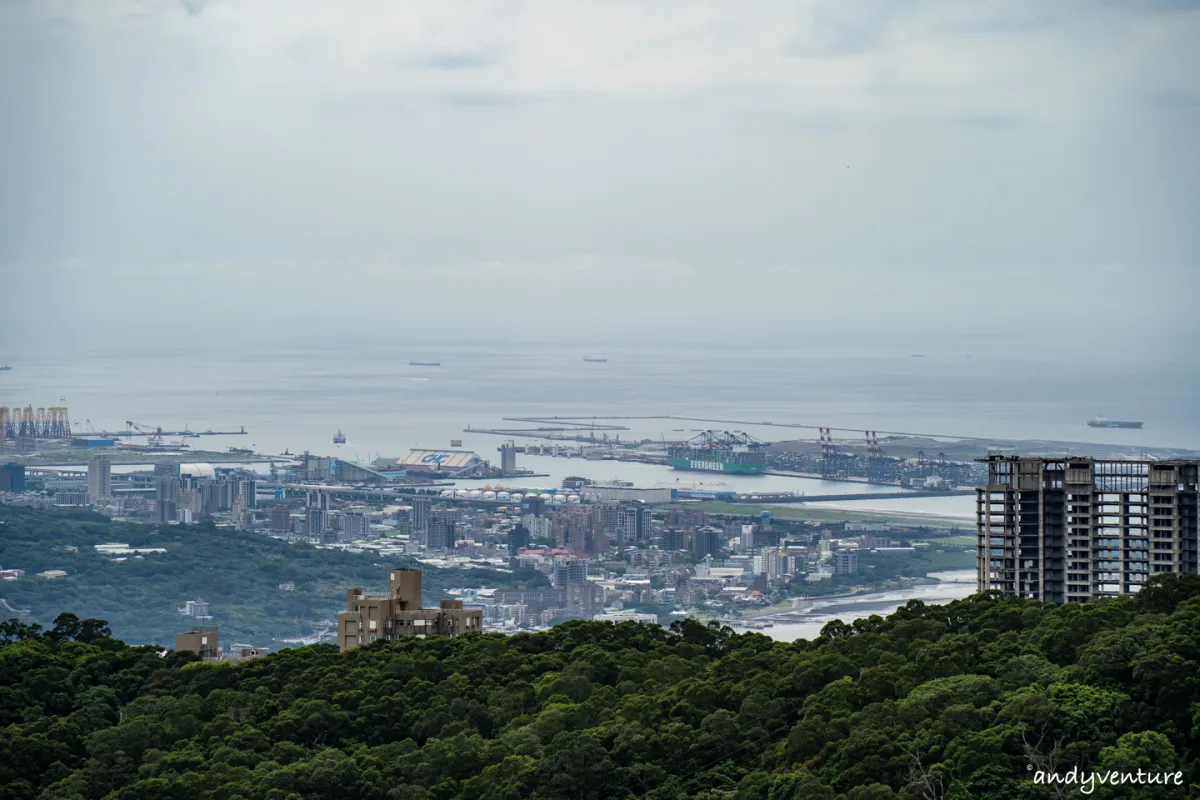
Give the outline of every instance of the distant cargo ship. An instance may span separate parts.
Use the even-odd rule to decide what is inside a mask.
[[[10,371],[12,367],[7,364],[0,366],[0,371]]]
[[[601,363],[607,363],[607,358],[603,357],[591,356],[585,356],[583,359],[584,362]]]
[[[740,432],[727,432],[705,431],[682,446],[668,448],[668,460],[672,467],[680,470],[713,472],[748,475],[760,475],[765,473],[767,468],[765,455],[762,451],[766,444]]]
[[[440,362],[426,361],[414,360],[410,360],[409,365],[412,366],[440,367]]]
[[[1144,423],[1140,421],[1109,420],[1102,417],[1097,417],[1087,422],[1088,426],[1098,428],[1142,429]]]
[[[342,431],[338,430],[331,441],[335,444],[346,444],[346,438]]]

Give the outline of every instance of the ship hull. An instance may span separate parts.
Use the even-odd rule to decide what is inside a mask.
[[[1144,426],[1142,422],[1124,421],[1106,421],[1102,422],[1090,421],[1088,423],[1089,427],[1102,428],[1136,429],[1140,429]]]
[[[759,464],[750,464],[726,462],[717,460],[696,459],[677,457],[672,457],[668,461],[674,469],[688,471],[714,472],[726,474],[757,475],[765,474],[767,468],[765,463]]]

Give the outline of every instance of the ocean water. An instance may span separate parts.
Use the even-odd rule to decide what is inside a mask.
[[[308,451],[362,461],[403,454],[410,447],[448,447],[453,438],[495,462],[501,437],[463,430],[468,427],[536,427],[502,420],[518,416],[678,415],[948,435],[1088,441],[1200,449],[1195,409],[1200,395],[1200,361],[1183,352],[1131,347],[1119,357],[966,337],[959,341],[900,347],[884,344],[834,348],[822,342],[791,346],[572,344],[549,340],[541,343],[380,341],[365,333],[362,342],[343,336],[342,344],[298,347],[259,344],[248,334],[247,344],[160,349],[143,340],[122,351],[94,343],[74,350],[8,358],[14,370],[0,373],[0,405],[67,405],[78,430],[120,430],[128,420],[172,430],[235,430],[244,425],[249,436],[190,438],[191,445],[213,449],[250,446],[262,452]],[[862,486],[772,478],[740,478],[677,472],[653,466],[547,458],[524,458],[519,463],[543,473],[625,479],[651,486],[675,482],[721,482],[814,494],[868,489]],[[654,419],[622,422],[621,438],[681,438],[703,428],[739,428],[763,439],[816,438],[812,430]],[[1143,430],[1095,430],[1084,423],[1094,415],[1144,420]],[[939,499],[932,513],[970,514],[970,498]],[[441,361],[441,367],[409,367],[409,359]],[[917,510],[921,500],[904,500],[891,507]],[[340,428],[349,442],[337,447],[330,440]],[[585,363],[584,355],[605,355],[608,363]]]

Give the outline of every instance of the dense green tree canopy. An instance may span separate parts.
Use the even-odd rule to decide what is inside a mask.
[[[474,800],[646,798],[653,800],[812,800],[993,800],[1082,797],[1077,788],[1034,783],[1036,771],[1181,771],[1182,785],[1096,788],[1094,797],[1180,800],[1196,796],[1200,775],[1200,577],[1166,576],[1135,597],[1062,608],[984,593],[941,607],[912,602],[889,617],[830,624],[817,640],[785,643],[683,621],[668,628],[573,621],[543,633],[382,642],[341,655],[330,645],[287,650],[238,665],[198,662],[194,656],[126,645],[109,637],[104,623],[63,613],[49,629],[12,622],[0,626],[0,781],[6,798],[231,799],[294,800],[355,797],[371,800]]]

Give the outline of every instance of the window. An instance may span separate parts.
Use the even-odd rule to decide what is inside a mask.
[[[354,604],[352,608],[354,613],[358,613],[360,609],[360,608],[358,604]]]
[[[377,629],[377,620],[369,620],[369,630],[373,631]],[[375,638],[372,636],[372,641]]]
[[[375,642],[376,640],[376,636],[374,635],[369,636],[370,642]]]

